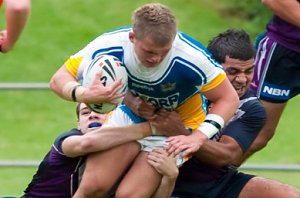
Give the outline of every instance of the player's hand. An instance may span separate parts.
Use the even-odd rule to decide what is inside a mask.
[[[154,113],[156,109],[154,105],[151,103],[146,101],[138,96],[135,96],[129,91],[128,90],[124,98],[123,103],[127,105],[135,114],[148,120],[150,119],[154,119],[155,118],[155,114]]]
[[[162,109],[157,112],[156,111],[156,115],[154,119],[150,120],[151,124],[155,127],[158,133],[158,134],[163,135],[169,136],[182,135],[188,135],[188,133],[184,126],[183,126],[181,118],[175,111],[168,111],[164,109]]]
[[[170,156],[167,151],[163,149],[155,149],[148,154],[147,159],[148,163],[156,169],[156,171],[162,175],[173,179],[177,177],[179,172],[177,166],[176,167],[176,162],[175,155],[172,153]]]
[[[99,71],[95,76],[95,78],[91,84],[87,87],[85,89],[83,93],[82,92],[83,101],[86,103],[99,103],[106,102],[116,104],[118,104],[118,99],[124,96],[126,94],[120,93],[117,92],[123,87],[122,79],[117,79],[115,82],[108,86],[104,86],[99,79],[101,78],[102,72],[103,71]]]
[[[169,153],[173,153],[177,154],[181,153],[183,157],[187,157],[191,155],[192,153],[197,152],[204,142],[205,141],[207,140],[207,137],[199,132],[196,132],[192,134],[187,136],[183,135],[169,137],[167,140],[168,143],[167,150]]]

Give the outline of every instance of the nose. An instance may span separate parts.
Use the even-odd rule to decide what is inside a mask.
[[[99,117],[98,113],[97,113],[93,111],[91,111],[89,118],[90,119],[96,119],[94,118],[98,119]]]
[[[241,83],[246,83],[247,81],[247,79],[246,75],[242,74],[239,74],[239,75],[235,77],[235,81],[237,81]]]
[[[152,56],[149,60],[149,62],[154,63],[159,63],[161,60],[161,56],[159,55],[156,55]]]

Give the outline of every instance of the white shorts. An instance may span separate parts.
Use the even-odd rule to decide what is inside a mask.
[[[119,127],[126,126],[139,123],[146,122],[144,119],[134,114],[127,106],[123,105],[119,105],[109,116],[105,123],[104,123],[103,127]],[[167,144],[166,139],[167,141],[167,136],[150,136],[136,141],[141,145],[141,150],[146,152],[150,152],[155,149],[162,148],[166,148]],[[177,166],[181,166],[188,158],[182,158],[180,153],[176,156],[177,160],[177,163],[176,161]]]
[[[150,152],[155,149],[167,148],[165,147],[169,144],[166,142],[167,138],[166,136],[150,136],[137,141],[139,142],[141,146],[141,150],[146,152]],[[180,152],[176,157],[176,163],[177,167],[179,167],[185,162],[189,159],[185,157],[180,156],[182,155],[181,154]]]

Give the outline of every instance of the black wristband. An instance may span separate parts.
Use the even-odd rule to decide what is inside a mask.
[[[72,95],[72,100],[75,102],[77,102],[76,93],[77,88],[81,85],[77,85],[73,87],[71,97]]]
[[[203,121],[211,124],[214,126],[219,130],[221,130],[222,127],[221,126],[219,123],[213,120],[205,120]]]

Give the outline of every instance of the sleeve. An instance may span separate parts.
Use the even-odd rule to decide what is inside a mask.
[[[201,91],[203,92],[208,91],[216,87],[223,82],[226,77],[226,75],[224,71],[220,71],[220,73],[212,80],[207,84],[203,86]]]
[[[261,104],[258,100],[253,100],[246,103],[248,104],[243,107],[243,106],[236,112],[235,116],[237,116],[241,115],[241,116],[231,122],[223,129],[222,134],[223,135],[227,135],[235,139],[238,143],[244,152],[248,149],[256,137],[263,126],[265,122],[266,117],[266,113],[265,110]]]
[[[82,135],[82,134],[79,130],[74,128],[75,129],[72,129],[69,131],[62,134],[56,138],[53,145],[58,151],[58,152],[63,153],[62,148],[62,142],[67,138],[71,136],[78,135]]]
[[[84,57],[73,57],[71,56],[67,61],[66,60],[64,64],[66,68],[69,71],[73,77],[77,78],[77,74],[78,72],[79,66],[83,58]]]

